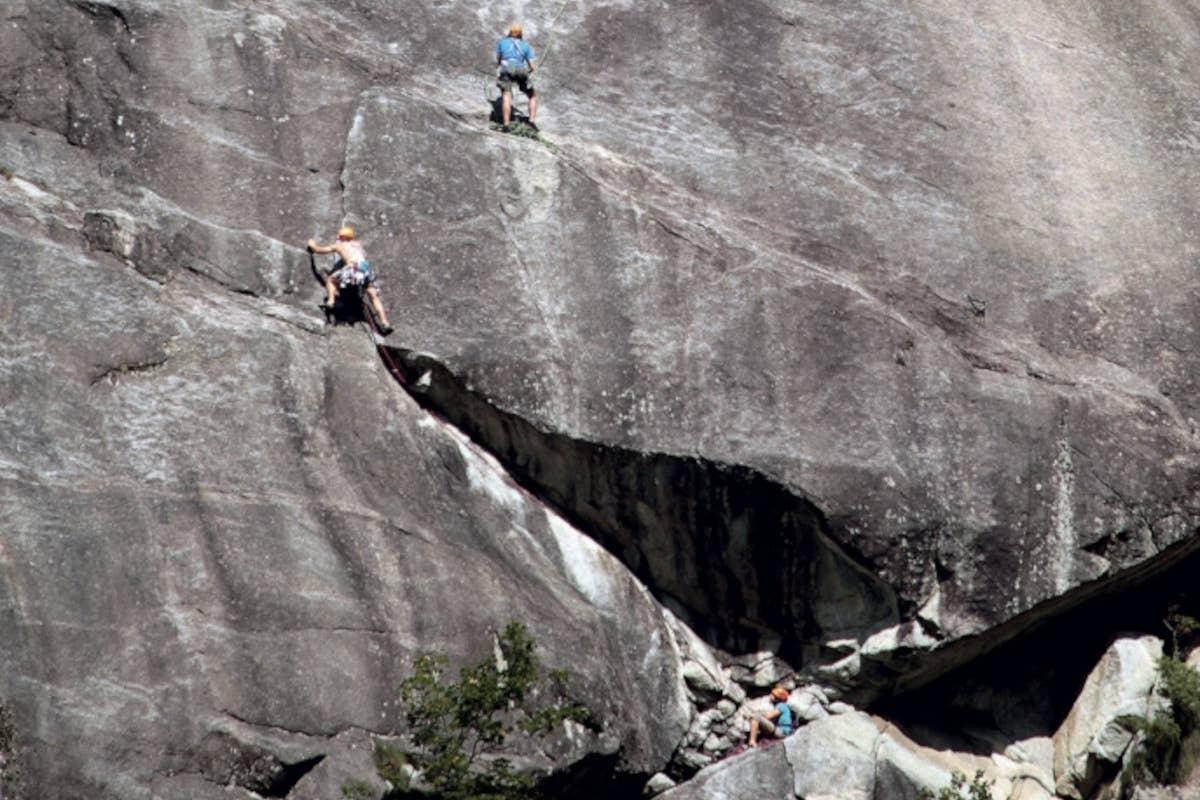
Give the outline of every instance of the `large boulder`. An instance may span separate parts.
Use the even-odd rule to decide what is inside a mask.
[[[783,747],[777,744],[769,748],[757,748],[752,751],[705,768],[698,773],[692,780],[657,795],[658,800],[714,800],[718,798],[760,798],[764,800],[792,800],[795,796],[792,791],[792,773]]]
[[[949,785],[955,772],[973,776],[977,768],[995,772],[989,760],[961,753],[942,752],[918,745],[893,726],[878,718],[856,711],[826,717],[808,724],[786,740],[788,760],[793,771],[795,795],[806,800],[884,800],[890,798],[915,796],[921,790],[936,792]],[[1005,790],[1011,785],[1006,781]]]
[[[1121,639],[1114,643],[1089,675],[1081,693],[1054,737],[1054,767],[1056,792],[1062,796],[1078,800],[1089,796],[1103,774],[1121,761],[1137,730],[1131,720],[1147,721],[1155,710],[1154,690],[1158,677],[1158,662],[1163,653],[1163,640],[1148,636],[1135,639]]]

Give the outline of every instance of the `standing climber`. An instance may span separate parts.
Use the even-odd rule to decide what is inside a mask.
[[[326,278],[325,284],[327,296],[322,308],[329,314],[334,307],[339,287],[362,286],[380,322],[380,333],[385,337],[395,330],[389,323],[378,292],[375,273],[367,259],[364,248],[355,238],[353,227],[341,226],[337,233],[337,240],[331,245],[319,245],[314,238],[307,242],[308,251],[318,254],[336,253],[339,257],[334,269]]]
[[[771,709],[755,714],[751,717],[748,744],[751,748],[756,746],[760,731],[765,735],[776,738],[783,738],[789,735],[793,729],[792,712],[787,702],[789,694],[783,686],[775,686],[771,692]]]
[[[510,25],[507,36],[499,40],[496,47],[496,56],[498,68],[498,85],[502,94],[502,123],[506,130],[509,126],[512,107],[512,89],[514,82],[529,99],[528,125],[536,131],[537,127],[535,120],[538,101],[532,75],[536,68],[534,51],[530,45],[523,40],[523,29],[521,24],[515,22]]]

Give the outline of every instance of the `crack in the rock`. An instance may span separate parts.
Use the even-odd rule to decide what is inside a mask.
[[[1056,386],[1074,387],[1078,385],[1076,381],[1057,376],[1052,373],[1026,362],[1025,367],[1025,374],[1035,380]]]
[[[281,635],[311,633],[339,633],[366,634],[372,636],[394,636],[397,631],[386,628],[362,627],[347,625],[322,625],[305,627],[281,627],[263,628],[239,627],[237,632],[248,635]]]
[[[169,362],[169,356],[156,359],[113,365],[105,368],[90,379],[90,385],[94,386],[106,379],[115,382],[118,376],[124,375],[152,373]]]
[[[240,287],[233,284],[192,264],[180,262],[180,266],[187,272],[212,282],[224,289],[235,294],[258,299],[260,295],[255,291],[245,287]],[[197,260],[204,266],[214,269],[219,269],[219,265],[201,258]]]
[[[124,12],[119,8],[111,3],[99,2],[92,0],[70,0],[70,5],[94,18],[99,18],[103,16],[108,16],[118,21],[127,33],[131,33],[132,29]]]
[[[194,775],[210,782],[225,786],[238,786],[261,797],[286,798],[299,781],[326,758],[326,753],[310,754],[298,759],[286,759],[261,744],[246,741],[230,730],[212,730],[189,751],[182,766],[175,774]],[[221,711],[225,717],[247,727],[277,731],[293,736],[299,735],[305,739],[334,737],[318,737],[273,726],[257,725],[227,711]]]
[[[1065,50],[1077,50],[1077,46],[1067,42],[1045,38],[1032,33],[1027,33],[1028,38],[1055,48]]]
[[[805,590],[791,594],[774,592],[754,570],[728,574],[728,562],[755,563],[755,532],[763,517],[738,520],[732,486],[755,475],[751,470],[689,458],[689,467],[668,455],[627,451],[542,430],[467,387],[465,381],[430,356],[394,349],[406,373],[400,378],[417,401],[501,461],[515,480],[621,559],[658,597],[706,639],[731,652],[749,652],[764,644],[780,644],[779,654],[801,669],[828,662],[829,628],[814,623],[809,604],[820,600],[823,577],[804,568],[824,557],[855,571],[862,556],[834,544],[821,557],[822,545],[810,543],[803,565],[772,561],[780,573],[805,576],[791,581]],[[1130,567],[1041,602],[977,636],[958,639],[928,651],[911,651],[903,658],[865,659],[850,697],[869,704],[889,692],[913,690],[1094,599],[1140,583],[1171,568],[1200,551],[1200,536],[1169,544]],[[787,615],[764,614],[748,598],[729,593],[723,582],[733,579]],[[742,549],[733,548],[705,519],[710,514],[724,514],[723,524],[740,531]],[[702,587],[704,599],[693,597],[673,581],[677,573],[688,576],[691,585]],[[429,371],[435,375],[426,390],[415,388],[412,376]],[[722,497],[714,506],[687,505],[687,498]],[[813,508],[814,541],[821,541],[819,512]],[[870,594],[869,583],[850,583],[844,589]],[[785,526],[774,526],[773,536],[787,539]],[[1131,508],[1153,530],[1143,509]],[[702,481],[688,470],[698,470],[710,480]],[[792,494],[800,509],[807,501]],[[783,546],[795,551],[795,538]],[[669,554],[669,568],[659,559]],[[938,578],[948,579],[942,566]]]
[[[871,743],[871,755],[872,763],[871,786],[867,796],[873,797],[880,782],[881,769],[883,768],[881,753],[882,748],[885,742],[885,733],[894,727],[890,722],[885,725],[884,730],[875,733]]]
[[[1005,374],[1010,374],[1010,369],[1002,363],[996,360],[990,359],[975,352],[960,346],[955,347],[962,357],[975,369],[995,372]]]
[[[349,725],[339,727],[326,731],[316,731],[291,728],[284,726],[250,719],[226,708],[222,708],[216,713],[247,727],[277,732],[293,736],[299,736],[307,738],[326,740],[331,740],[351,730],[361,730],[358,726]]]
[[[674,228],[656,216],[650,216],[650,220],[669,235],[688,243],[704,254],[709,256],[713,255],[713,251],[709,248],[695,241],[680,231]]]

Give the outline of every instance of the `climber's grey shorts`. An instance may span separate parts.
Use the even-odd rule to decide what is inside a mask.
[[[775,738],[784,738],[787,734],[784,733],[782,729],[771,720],[763,716],[757,716],[759,723],[759,727],[760,735],[766,735]]]
[[[512,92],[514,82],[525,95],[532,95],[535,91],[533,78],[527,67],[513,67],[502,70],[498,78],[497,84],[502,91]]]

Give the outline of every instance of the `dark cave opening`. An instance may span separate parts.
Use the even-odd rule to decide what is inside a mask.
[[[576,762],[545,777],[538,784],[539,790],[545,798],[570,798],[574,800],[611,800],[615,798],[632,798],[641,796],[641,789],[649,776],[621,772],[618,763],[618,756],[593,753]]]
[[[261,794],[266,797],[286,798],[299,781],[324,759],[325,755],[319,755],[314,757],[290,764],[283,764],[280,768],[272,777],[269,784],[261,789]]]

